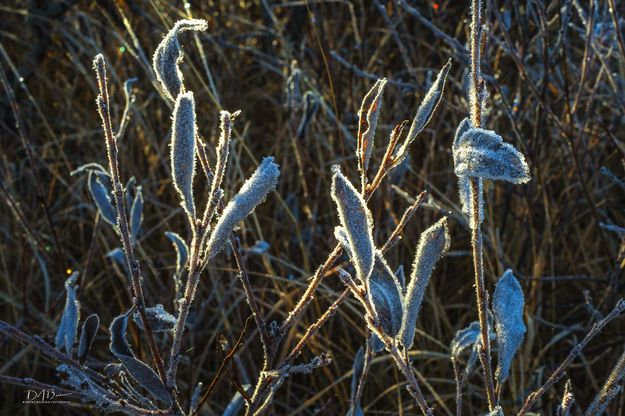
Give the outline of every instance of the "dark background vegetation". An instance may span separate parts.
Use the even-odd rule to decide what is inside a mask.
[[[190,16],[209,20],[209,30],[196,38],[190,32],[180,35],[186,56],[183,66],[187,88],[195,92],[200,133],[215,144],[219,109],[240,110],[226,183],[226,193],[231,196],[264,155],[274,155],[283,171],[277,189],[242,227],[242,245],[250,249],[258,239],[272,244],[266,255],[246,254],[246,261],[263,314],[270,320],[282,320],[301,294],[308,278],[334,245],[333,228],[338,222],[329,196],[330,166],[339,162],[352,180],[357,180],[354,140],[359,102],[376,77],[388,77],[373,160],[379,161],[392,126],[413,116],[425,88],[449,57],[453,62],[442,103],[428,127],[413,146],[410,159],[372,199],[376,241],[382,243],[409,202],[397,188],[412,196],[428,189],[431,200],[406,227],[402,242],[387,255],[393,269],[402,263],[409,270],[420,231],[443,215],[450,215],[452,250],[433,275],[419,322],[413,357],[427,397],[441,413],[454,411],[454,381],[447,348],[456,331],[476,319],[469,231],[460,211],[450,149],[456,125],[466,116],[468,5],[452,0],[409,2],[421,17],[409,13],[394,1],[191,1],[187,8],[182,1],[4,1],[0,6],[0,60],[21,117],[24,138],[19,135],[5,84],[0,97],[0,318],[52,341],[64,304],[63,284],[70,270],[81,271],[80,297],[83,316],[98,312],[103,325],[93,350],[97,360],[109,360],[107,325],[130,305],[127,277],[105,254],[120,243],[108,225],[98,219],[83,178],[69,173],[86,162],[106,163],[105,147],[94,101],[97,93],[91,61],[99,51],[108,59],[113,110],[117,124],[123,108],[123,81],[137,76],[131,123],[120,143],[122,178],[136,177],[146,199],[139,253],[144,268],[147,303],[171,306],[175,252],[163,233],[169,230],[190,234],[169,177],[170,106],[156,87],[149,64],[156,45],[176,20]],[[503,398],[506,409],[517,408],[527,394],[542,383],[589,327],[624,295],[621,230],[609,230],[599,224],[625,226],[623,183],[607,174],[624,177],[625,47],[612,21],[625,15],[623,4],[610,13],[607,0],[593,1],[594,17],[589,20],[590,2],[580,1],[581,9],[562,1],[487,1],[483,66],[490,95],[486,123],[527,155],[533,178],[527,186],[487,185],[485,267],[489,291],[506,268],[512,268],[524,287],[528,331]],[[187,358],[181,365],[179,386],[188,398],[197,381],[210,382],[224,357],[218,346],[237,341],[250,314],[230,256],[221,256],[203,275],[183,350]],[[332,352],[333,364],[310,375],[289,378],[276,397],[273,414],[342,414],[347,410],[353,353],[365,342],[361,306],[350,300],[318,334],[303,353],[305,358],[324,351]],[[591,401],[625,346],[624,319],[612,322],[567,371],[583,409]],[[362,402],[368,414],[415,414],[416,408],[391,360],[381,354],[373,364]],[[219,414],[235,392],[234,383],[253,383],[261,364],[260,344],[251,324],[244,345],[203,409],[207,415]],[[0,373],[55,382],[54,365],[7,339],[0,339]],[[22,406],[23,388],[1,386],[1,414],[83,414],[87,407]],[[287,336],[286,346],[291,348],[308,325],[325,310],[343,287],[334,273],[323,282],[313,306]],[[486,409],[481,377],[476,371],[465,390],[465,415],[479,415]],[[304,135],[296,136],[304,112],[301,96],[311,90],[320,104]],[[545,396],[537,410],[551,415],[564,387],[562,381]],[[622,414],[625,408],[622,394],[611,407],[611,414]],[[302,73],[289,92],[287,80],[295,67]],[[133,327],[134,344],[147,351],[138,331]],[[196,196],[206,189],[201,179],[196,185]]]

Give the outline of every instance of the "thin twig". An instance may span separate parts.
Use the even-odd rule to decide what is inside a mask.
[[[606,325],[625,311],[625,299],[620,299],[612,311],[608,315],[598,322],[593,325],[583,340],[573,347],[567,356],[564,360],[540,388],[529,394],[523,406],[516,416],[521,416],[525,415],[530,411],[532,407],[547,391],[551,387],[563,377],[566,369],[581,352],[590,341],[603,330]]]

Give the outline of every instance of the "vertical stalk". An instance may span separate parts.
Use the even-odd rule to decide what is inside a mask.
[[[472,203],[472,214],[473,218],[472,239],[473,258],[475,274],[475,283],[479,322],[480,326],[480,336],[481,340],[480,344],[479,357],[482,365],[489,409],[492,411],[496,405],[493,377],[491,362],[490,344],[487,315],[488,301],[488,294],[485,287],[483,268],[482,236],[480,222],[480,211],[482,194],[480,192],[479,183],[477,178],[470,178],[470,184]]]
[[[110,173],[112,181],[115,206],[117,212],[118,226],[126,261],[131,274],[134,302],[143,324],[151,353],[160,378],[165,383],[166,379],[163,361],[160,355],[155,339],[145,312],[145,301],[141,283],[142,277],[140,266],[133,249],[131,242],[127,214],[126,201],[120,177],[118,162],[118,150],[116,138],[113,133],[109,105],[109,99],[106,76],[106,64],[102,55],[97,55],[94,61],[100,95],[97,100],[98,109],[101,117],[106,141]]]
[[[480,211],[483,204],[483,196],[480,191],[479,178],[470,178],[470,185],[472,214],[472,245],[475,276],[475,283],[481,341],[479,356],[482,365],[489,410],[492,411],[496,405],[492,367],[491,362],[490,345],[487,316],[488,300],[488,294],[485,287],[483,268],[482,237],[480,219]],[[481,26],[481,0],[471,0],[471,7],[471,72],[470,107],[471,122],[474,127],[481,127],[482,121],[481,112],[482,108],[481,95],[482,82],[480,66]]]

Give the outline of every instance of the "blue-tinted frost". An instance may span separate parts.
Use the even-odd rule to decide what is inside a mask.
[[[129,313],[117,316],[112,322],[109,329],[110,333],[110,343],[109,347],[114,356],[119,360],[131,376],[144,388],[149,391],[152,396],[166,403],[170,403],[170,399],[169,394],[158,375],[148,365],[137,359],[126,338]]]
[[[415,259],[413,264],[411,276],[406,293],[400,338],[403,344],[406,348],[410,348],[413,344],[417,318],[430,277],[438,260],[447,252],[450,242],[447,226],[447,219],[443,218],[422,233],[416,252]]]
[[[100,179],[98,174],[93,171],[89,171],[88,178],[88,188],[99,212],[103,219],[115,228],[117,221],[117,216],[116,211],[112,204],[110,196],[111,194],[110,189],[105,186]]]
[[[352,373],[350,395],[350,403],[352,403],[354,408],[348,411],[347,416],[354,416],[363,415],[360,400],[357,400],[356,397],[359,381],[364,369],[364,358],[365,352],[363,347],[361,346],[354,357],[352,369]]]
[[[496,374],[499,384],[501,384],[507,379],[512,361],[523,340],[526,329],[523,319],[524,299],[522,289],[519,283],[513,274],[511,270],[507,270],[499,280],[496,286],[493,297],[493,307],[498,346],[498,363]]]
[[[183,207],[191,219],[195,218],[195,207],[193,197],[193,179],[195,175],[196,128],[196,119],[194,98],[192,91],[178,96],[174,109],[171,145],[171,168],[174,186],[180,195]]]
[[[387,335],[394,337],[399,333],[402,323],[403,300],[402,289],[396,276],[392,271],[383,257],[381,252],[377,251],[374,266],[367,280],[368,297],[373,307],[382,328]]]
[[[362,172],[367,172],[370,158],[373,150],[375,133],[380,112],[382,105],[382,96],[387,80],[384,78],[376,81],[374,85],[365,96],[362,102],[361,107],[358,113],[359,121],[357,149],[357,153],[359,156],[359,170]]]
[[[450,346],[451,356],[456,359],[458,358],[461,352],[470,347],[473,347],[478,340],[480,335],[480,330],[479,321],[472,321],[469,326],[463,329],[457,331],[452,341]]]
[[[442,68],[423,99],[416,113],[405,141],[395,154],[394,166],[400,164],[408,154],[408,148],[415,139],[430,121],[436,109],[442,98],[447,75],[451,66],[451,61],[448,61]]]
[[[161,84],[166,95],[170,100],[174,101],[179,94],[184,91],[183,76],[179,66],[182,61],[183,57],[180,44],[178,38],[179,33],[187,30],[202,31],[206,30],[208,26],[206,21],[201,19],[189,19],[176,22],[174,26],[163,39],[156,49],[153,58],[153,66],[157,79]]]
[[[154,307],[145,308],[145,313],[151,330],[156,333],[163,332],[168,332],[173,330],[176,320],[174,316],[165,310],[162,304],[158,304]],[[133,315],[133,319],[135,323],[140,329],[144,330],[143,323],[137,311]]]
[[[364,200],[361,195],[340,171],[339,166],[334,166],[333,173],[331,191],[332,198],[336,204],[341,224],[345,231],[349,245],[353,251],[352,258],[356,271],[357,276],[363,283],[367,278],[374,267],[375,250],[372,233],[373,226],[373,222],[369,211]]]
[[[65,306],[55,340],[55,344],[58,349],[64,348],[67,354],[71,356],[72,348],[76,338],[79,319],[80,319],[80,303],[77,299],[76,293],[77,287],[75,285],[79,274],[75,272],[65,281],[66,299]]]
[[[139,185],[136,189],[134,198],[131,206],[130,215],[130,222],[131,236],[133,244],[136,244],[137,238],[142,225],[143,217],[143,204],[144,202],[142,193],[142,189]]]
[[[275,188],[280,173],[279,167],[274,161],[273,157],[265,157],[254,173],[243,185],[237,194],[229,201],[211,234],[210,238],[207,244],[207,258],[212,258],[223,249],[227,242],[230,234],[240,222],[252,212],[265,198],[268,193]]]
[[[495,131],[472,127],[460,134],[454,142],[453,153],[456,175],[460,177],[469,177],[494,180],[502,180],[517,184],[526,182],[530,180],[529,169],[523,155],[511,145],[505,142]]]
[[[83,364],[87,357],[98,330],[100,323],[99,318],[97,314],[92,314],[83,322],[77,353],[79,363]]]
[[[186,243],[176,232],[166,231],[165,234],[167,238],[171,241],[176,251],[177,256],[176,263],[176,271],[179,272],[184,269],[187,261],[188,255],[188,248]]]

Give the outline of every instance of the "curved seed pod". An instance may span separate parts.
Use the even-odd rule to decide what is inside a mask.
[[[173,123],[171,145],[171,167],[174,186],[178,192],[182,200],[182,205],[190,219],[190,223],[195,217],[195,207],[193,197],[193,181],[195,174],[196,127],[196,119],[194,98],[192,91],[178,96],[175,106],[173,116]]]
[[[479,341],[480,331],[479,321],[473,321],[465,328],[457,331],[455,336],[451,343],[450,347],[450,351],[452,358],[457,359],[464,350],[475,345]]]
[[[72,348],[76,338],[79,319],[80,319],[80,303],[77,299],[76,292],[77,286],[75,286],[79,274],[75,272],[65,281],[66,299],[64,310],[61,319],[61,320],[55,339],[55,344],[58,349],[64,348],[67,355],[72,356]]]
[[[188,255],[188,248],[186,243],[178,234],[174,232],[166,231],[165,234],[167,238],[171,241],[174,246],[177,255],[176,266],[176,272],[179,272],[184,269],[187,261]]]
[[[296,131],[296,137],[300,140],[304,139],[309,125],[311,121],[317,112],[320,106],[318,97],[315,93],[311,91],[307,91],[303,97],[303,102],[302,117]]]
[[[143,204],[144,202],[142,194],[142,188],[138,186],[131,206],[130,217],[130,221],[131,235],[133,244],[136,244],[137,237],[139,233],[143,219]]]
[[[153,66],[157,79],[161,84],[166,95],[170,100],[174,101],[179,94],[184,91],[183,76],[178,66],[182,62],[183,56],[181,50],[181,46],[177,37],[180,32],[188,30],[201,31],[206,30],[208,26],[206,21],[201,19],[188,19],[176,22],[174,26],[163,39],[156,49],[153,58]]]
[[[113,354],[122,364],[131,376],[144,388],[149,391],[152,396],[166,403],[172,403],[169,394],[158,375],[146,364],[136,358],[126,338],[126,335],[129,313],[116,317],[112,322],[109,329],[110,333],[110,349]]]
[[[415,116],[407,137],[408,142],[411,142],[423,129],[429,122],[433,114],[441,100],[447,76],[451,67],[451,59],[449,59],[447,63],[442,67],[420,105]]]
[[[191,398],[191,402],[189,408],[189,414],[192,414],[191,415],[195,413],[199,404],[201,397],[202,390],[203,384],[202,382],[198,382],[195,387]]]
[[[502,138],[493,131],[477,128],[470,128],[460,136],[454,144],[453,152],[456,175],[460,177],[471,177],[494,180],[502,180],[517,184],[524,183],[530,180],[529,168],[523,155],[510,144],[503,142]]]
[[[439,259],[444,256],[448,249],[450,244],[450,239],[447,226],[447,219],[443,218],[422,233],[416,252],[415,258],[412,269],[411,278],[406,293],[402,326],[400,336],[401,341],[405,348],[409,349],[413,345],[417,319],[423,299],[426,288],[433,270]]]
[[[100,324],[99,318],[97,314],[92,314],[85,320],[83,324],[79,341],[78,349],[77,354],[79,363],[84,364],[96,335]]]
[[[162,304],[158,304],[154,307],[145,308],[145,314],[152,332],[158,333],[161,332],[167,332],[173,330],[176,320],[176,318],[165,310]],[[134,312],[133,315],[133,319],[135,323],[141,330],[145,330],[141,319],[138,312]]]
[[[227,242],[230,234],[240,222],[252,212],[265,198],[269,192],[275,188],[280,173],[279,167],[274,161],[274,157],[265,157],[254,173],[243,185],[237,194],[229,201],[211,234],[206,250],[208,259],[212,258],[223,249]]]
[[[92,171],[89,171],[88,180],[88,188],[99,212],[103,219],[111,225],[111,226],[116,227],[117,223],[117,215],[110,198],[110,191],[100,180],[98,175]]]
[[[493,297],[493,307],[498,346],[498,364],[496,372],[496,376],[500,386],[508,377],[511,363],[523,340],[526,329],[523,319],[524,299],[522,289],[519,283],[513,274],[511,270],[507,270],[499,280],[496,285]]]
[[[361,282],[365,282],[373,269],[375,254],[375,249],[372,236],[373,220],[364,200],[361,195],[340,171],[336,165],[333,170],[331,193],[332,198],[336,204],[341,224],[345,230],[353,255],[352,260],[356,270],[357,276]]]
[[[405,141],[398,150],[395,157],[394,166],[402,162],[407,153],[408,148],[418,135],[425,127],[431,119],[433,114],[441,101],[447,76],[451,66],[451,60],[449,60],[442,68],[439,72],[436,79],[431,86],[420,105],[416,113]]]
[[[359,124],[357,144],[357,153],[359,165],[359,170],[362,174],[366,174],[368,167],[374,144],[374,138],[380,111],[382,104],[382,95],[387,80],[384,78],[376,81],[374,85],[365,96],[362,102],[361,107],[358,113],[359,120]]]
[[[359,416],[364,414],[361,407],[360,401],[356,400],[356,396],[359,382],[364,368],[364,358],[365,352],[363,347],[361,346],[357,352],[354,358],[352,369],[352,373],[350,395],[350,402],[353,406],[353,410],[348,411],[347,416]]]
[[[403,299],[401,287],[397,278],[388,265],[379,250],[376,254],[374,267],[367,280],[368,296],[382,328],[386,334],[393,337],[397,335],[401,329],[402,323]]]

